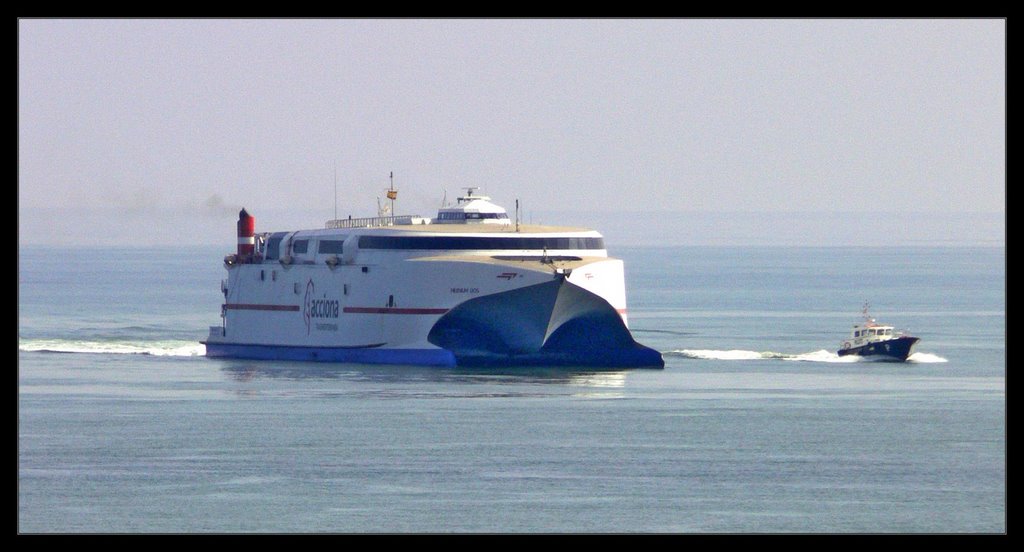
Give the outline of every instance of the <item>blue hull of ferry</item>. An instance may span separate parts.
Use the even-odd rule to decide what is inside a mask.
[[[202,342],[206,347],[206,356],[212,358],[264,360],[329,362],[344,363],[443,367],[513,367],[517,366],[530,367],[546,366],[555,367],[600,367],[604,368],[663,367],[664,362],[660,353],[652,349],[639,345],[626,349],[611,351],[596,351],[568,350],[525,353],[463,352],[457,355],[447,349],[407,349],[304,347]]]
[[[225,343],[219,342],[202,342],[206,347],[206,356],[213,358],[231,358],[261,360],[307,361],[370,364],[437,366],[456,366],[455,356],[449,351],[442,349],[403,349],[319,347]]]
[[[441,317],[429,332],[428,341],[453,353],[459,366],[554,366],[579,367],[664,368],[664,360],[659,352],[636,342],[619,314],[606,300],[563,279],[557,279],[544,283],[472,299],[457,306]]]

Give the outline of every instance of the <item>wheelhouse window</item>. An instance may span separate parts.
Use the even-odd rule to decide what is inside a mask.
[[[447,221],[495,219],[501,220],[509,218],[507,213],[490,213],[468,212],[439,212],[438,220]]]
[[[293,253],[300,254],[306,254],[308,249],[309,241],[307,238],[302,240],[297,240],[293,242],[292,249]]]
[[[605,249],[603,238],[599,237],[492,237],[452,236],[359,236],[359,247],[363,249],[443,250],[596,250]]]

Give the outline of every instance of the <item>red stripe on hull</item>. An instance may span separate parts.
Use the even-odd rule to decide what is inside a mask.
[[[445,308],[409,308],[385,307],[381,308],[371,307],[346,307],[342,309],[344,313],[367,314],[393,314],[416,315],[428,315],[445,314],[449,310]]]
[[[294,305],[283,305],[261,304],[225,304],[224,307],[229,310],[248,310],[271,311],[299,311],[301,307]]]

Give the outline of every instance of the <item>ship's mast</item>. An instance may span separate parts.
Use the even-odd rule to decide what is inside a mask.
[[[390,187],[387,192],[387,196],[390,201],[391,212],[391,216],[395,216],[394,203],[397,196],[397,190],[394,189],[393,182],[393,171],[389,174],[390,180]]]

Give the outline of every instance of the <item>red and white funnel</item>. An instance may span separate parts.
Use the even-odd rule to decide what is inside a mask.
[[[249,215],[247,211],[243,208],[240,212],[237,227],[238,244],[237,253],[239,257],[249,257],[253,255],[255,246],[255,239],[254,235],[255,225],[255,218]]]

